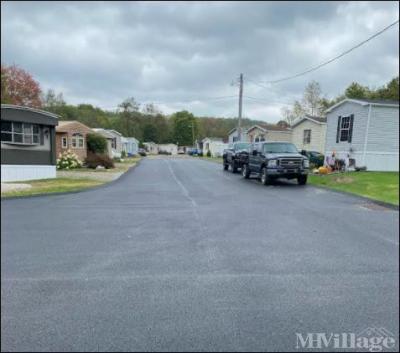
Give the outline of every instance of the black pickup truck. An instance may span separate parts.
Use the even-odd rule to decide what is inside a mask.
[[[244,162],[247,162],[248,159],[249,149],[251,145],[250,143],[240,142],[236,142],[229,146],[229,148],[223,151],[223,169],[228,170],[230,166],[232,173],[236,173],[238,169],[241,169]]]
[[[267,185],[271,180],[276,178],[297,179],[299,185],[304,185],[307,183],[307,179],[309,166],[309,160],[298,152],[297,148],[292,143],[284,142],[261,142],[252,145],[247,159],[242,168],[242,176],[245,178],[249,178],[253,173],[260,177],[262,184]]]

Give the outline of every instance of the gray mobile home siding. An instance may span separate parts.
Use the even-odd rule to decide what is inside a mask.
[[[355,159],[357,166],[366,166],[369,171],[399,171],[399,108],[387,106],[371,105],[369,127],[367,128],[370,104],[363,105],[351,102],[346,102],[327,113],[327,127],[325,151],[325,155],[330,155],[334,150],[339,158],[346,158],[348,153],[350,158]],[[348,116],[354,114],[352,142],[343,141],[336,142],[338,116]]]
[[[326,143],[325,148],[326,154],[330,154],[335,151],[340,155],[347,153],[351,147],[354,152],[361,152],[363,151],[368,115],[368,106],[362,106],[356,103],[346,102],[329,113],[327,115],[327,122]],[[352,138],[352,142],[342,141],[336,142],[338,118],[340,116],[348,116],[352,114],[354,115]]]
[[[45,126],[47,127],[40,126],[40,134],[43,135],[43,128],[47,128],[49,131],[49,142],[42,145],[28,145],[28,146],[2,142],[1,145],[1,164],[14,165],[56,165],[55,137],[55,128],[52,126]],[[44,138],[41,135],[41,140]]]
[[[372,106],[371,116],[369,130],[367,145],[367,151],[386,152],[391,152],[399,150],[399,112],[398,108],[376,106]]]

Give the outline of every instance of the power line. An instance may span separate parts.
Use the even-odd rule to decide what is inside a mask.
[[[264,103],[265,104],[278,103],[280,104],[291,105],[294,103],[287,102],[276,100],[270,101],[260,98],[248,96],[242,96],[245,98],[253,100]]]
[[[265,81],[261,83],[268,84],[273,84],[289,80],[309,73],[317,70],[322,67],[327,65],[340,58],[344,56],[368,42],[386,31],[390,28],[394,26],[399,23],[399,19],[383,29],[376,33],[370,37],[351,48],[347,50],[333,58],[316,66],[294,75],[275,80]],[[261,87],[266,88],[268,87],[263,86],[248,78],[246,78],[250,81],[256,84]]]

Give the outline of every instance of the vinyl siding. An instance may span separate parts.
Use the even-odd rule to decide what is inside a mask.
[[[292,132],[287,132],[273,131],[269,130],[271,131],[267,131],[266,137],[266,141],[271,142],[281,142],[279,141],[286,142],[291,142],[292,140]]]
[[[385,107],[372,105],[368,134],[366,153],[364,155],[365,137],[367,128],[369,105],[363,106],[359,104],[350,102],[346,102],[327,114],[327,130],[326,137],[325,154],[330,154],[335,150],[338,158],[345,158],[349,152],[349,158],[354,158],[356,162],[356,166],[366,166],[369,171],[399,171],[399,111],[398,107]],[[352,143],[344,142],[336,143],[337,122],[338,116],[347,116],[354,113],[353,137]]]
[[[230,134],[228,139],[229,143],[234,143],[234,137],[238,137],[238,133],[237,130],[235,130]],[[241,142],[249,142],[249,139],[247,133],[242,131]],[[240,142],[238,141],[237,141],[235,142]]]
[[[389,107],[372,106],[367,145],[367,151],[380,152],[399,152],[399,110],[395,108]]]
[[[292,143],[294,143],[299,150],[318,151],[316,152],[325,153],[325,142],[326,128],[326,124],[318,124],[309,120],[304,120],[304,121],[292,128]],[[311,130],[311,144],[303,144],[304,130]]]
[[[368,106],[363,106],[359,104],[350,102],[346,102],[327,114],[327,120],[326,139],[325,152],[329,154],[333,151],[337,152],[339,156],[343,156],[348,153],[350,148],[352,148],[354,152],[361,152],[363,151],[368,113]],[[339,116],[348,116],[352,114],[354,115],[352,142],[351,143],[344,141],[336,143],[337,125]]]

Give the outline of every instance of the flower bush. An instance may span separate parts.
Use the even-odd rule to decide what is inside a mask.
[[[72,152],[68,150],[60,154],[56,164],[58,170],[59,169],[71,169],[78,168],[82,167],[82,163],[77,156],[77,155]]]

